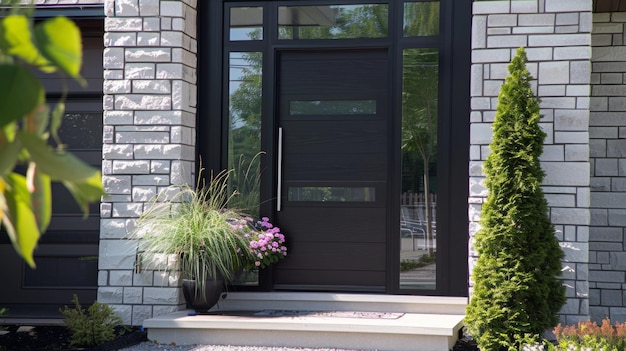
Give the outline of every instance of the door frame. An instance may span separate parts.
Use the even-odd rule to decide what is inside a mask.
[[[389,47],[395,56],[390,63],[393,71],[394,83],[390,90],[390,109],[395,112],[401,109],[401,51],[418,43],[418,47],[437,47],[440,51],[440,69],[439,108],[441,119],[439,127],[438,175],[439,179],[437,233],[440,244],[437,249],[443,258],[437,261],[437,290],[400,290],[399,285],[399,249],[388,257],[387,293],[398,294],[456,296],[468,296],[468,249],[469,225],[467,195],[469,191],[469,145],[471,9],[472,2],[449,0],[440,0],[441,26],[438,38],[401,38],[396,34],[401,30],[402,16],[399,1],[389,1],[390,23],[401,23],[390,27],[390,37],[385,39],[317,41],[295,40],[287,42],[275,40],[277,30],[267,29],[264,41],[248,42],[230,42],[224,39],[228,19],[223,15],[229,6],[261,6],[272,9],[284,4],[296,4],[300,5],[380,3],[386,0],[349,0],[327,1],[312,0],[286,1],[262,1],[217,0],[199,3],[199,32],[199,62],[207,62],[198,68],[199,96],[208,96],[198,101],[198,143],[204,166],[211,170],[221,170],[228,164],[225,145],[228,126],[222,118],[228,106],[226,71],[229,51],[261,51],[264,57],[263,72],[263,113],[262,122],[266,131],[262,136],[261,147],[267,154],[263,161],[263,169],[269,173],[261,188],[261,199],[271,199],[276,193],[275,177],[276,127],[273,117],[277,110],[275,84],[277,54],[282,50],[333,48],[374,48]],[[388,225],[388,244],[391,248],[399,246],[399,223],[389,220]],[[268,291],[272,290],[272,270],[268,269],[261,271],[259,286],[252,289]],[[387,195],[400,194],[400,182],[395,175],[401,171],[390,169],[390,178],[393,182]],[[392,130],[393,148],[400,148],[400,120]],[[261,204],[261,214],[272,215],[275,204],[272,200]],[[263,20],[266,24],[276,20],[274,11],[264,11]],[[389,201],[390,212],[400,214],[400,201]],[[392,164],[400,164],[400,153],[393,155]]]

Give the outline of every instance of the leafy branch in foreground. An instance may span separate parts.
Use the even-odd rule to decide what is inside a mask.
[[[80,75],[82,60],[82,46],[80,30],[73,21],[61,16],[48,19],[36,25],[28,14],[33,8],[11,7],[7,16],[0,19],[0,219],[16,251],[31,267],[35,267],[33,254],[41,234],[47,229],[51,219],[51,181],[61,182],[72,195],[86,217],[89,202],[98,201],[104,194],[100,171],[88,165],[64,149],[58,137],[58,130],[64,115],[64,98],[51,108],[46,104],[44,87],[34,74],[34,70],[67,76],[84,85],[85,81]],[[17,166],[26,169],[26,173],[14,171]]]

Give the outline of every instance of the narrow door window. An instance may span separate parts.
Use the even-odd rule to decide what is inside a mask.
[[[403,53],[402,124],[402,183],[401,206],[401,242],[400,287],[407,289],[436,289],[436,235],[437,182],[436,171],[437,159],[438,89],[439,55],[437,49],[405,49]]]
[[[263,57],[261,52],[231,52],[229,56],[229,98],[228,119],[229,123],[228,138],[228,169],[232,171],[229,178],[229,185],[231,193],[236,193],[229,202],[229,206],[236,208],[255,218],[259,218],[260,194],[261,119],[262,111],[262,65]],[[235,284],[240,285],[258,285],[258,270],[249,272],[245,272]]]

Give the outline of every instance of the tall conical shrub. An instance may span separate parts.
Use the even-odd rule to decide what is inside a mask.
[[[521,47],[509,65],[509,75],[501,88],[493,127],[494,133],[490,146],[491,152],[484,165],[488,195],[481,212],[481,228],[476,235],[474,244],[479,257],[472,274],[474,283],[473,294],[466,311],[466,323],[470,334],[476,339],[481,350],[518,349],[521,337],[530,336],[538,339],[541,333],[557,324],[559,310],[565,302],[564,287],[557,277],[560,273],[563,253],[554,234],[555,230],[549,219],[547,203],[540,186],[544,176],[538,159],[542,152],[545,133],[539,128],[540,114],[539,100],[532,92],[530,82],[533,78],[526,68],[527,60],[525,50]]]

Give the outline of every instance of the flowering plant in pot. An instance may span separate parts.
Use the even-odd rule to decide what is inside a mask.
[[[280,228],[275,226],[270,222],[268,217],[264,217],[260,220],[256,221],[250,217],[246,217],[233,223],[240,229],[247,244],[247,252],[240,252],[241,257],[248,257],[249,262],[243,267],[247,269],[264,268],[279,261],[287,255],[287,248],[285,245],[285,235],[280,232]]]
[[[225,281],[230,281],[236,273],[253,259],[248,247],[250,242],[245,238],[246,231],[236,224],[246,220],[241,214],[227,207],[229,200],[233,195],[228,194],[228,182],[229,172],[224,171],[209,180],[208,184],[199,182],[195,189],[188,186],[178,186],[166,189],[150,203],[150,207],[139,219],[133,236],[138,239],[142,259],[149,265],[159,257],[173,257],[179,262],[175,268],[168,264],[165,270],[179,269],[183,279],[183,292],[188,304],[197,311],[207,311],[219,300]]]

